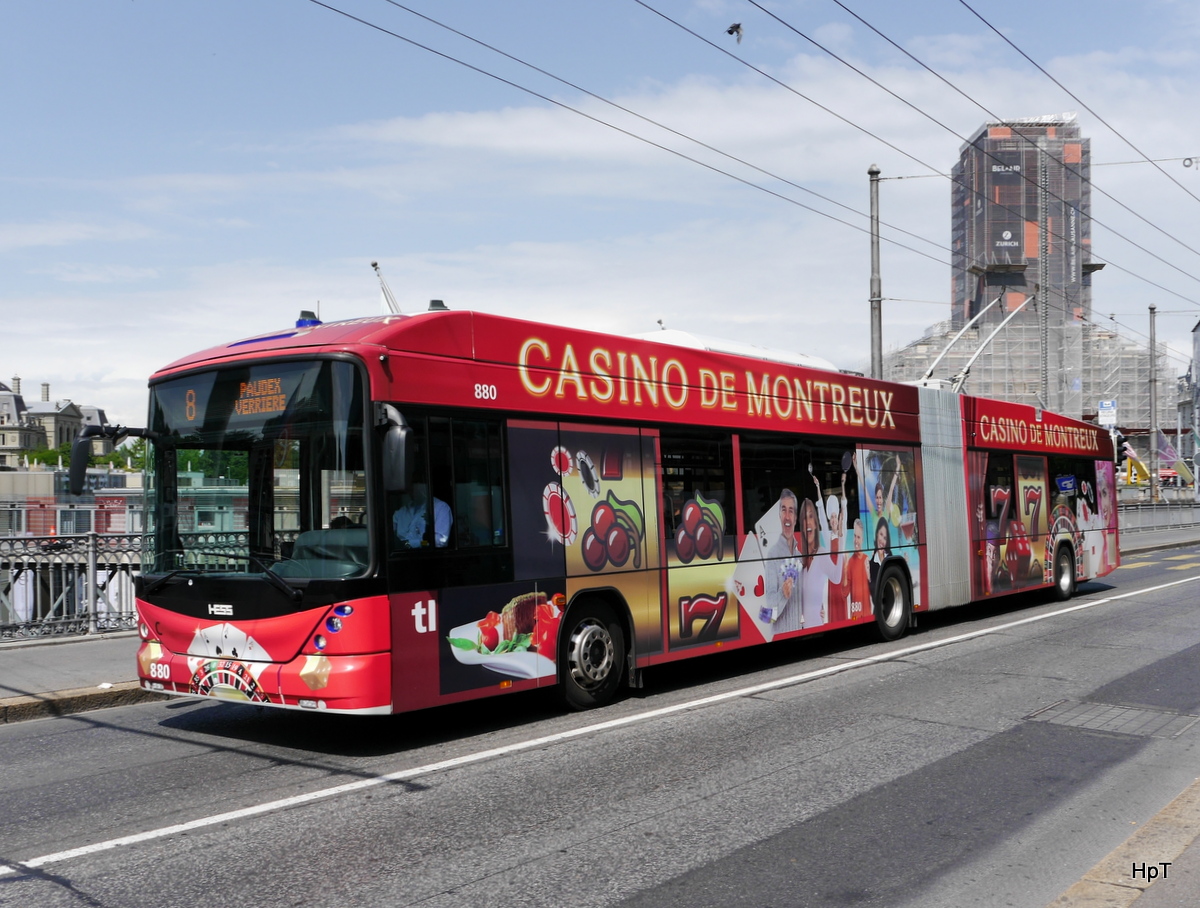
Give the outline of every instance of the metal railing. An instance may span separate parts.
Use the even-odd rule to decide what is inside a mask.
[[[1192,527],[1200,525],[1200,504],[1192,500],[1165,500],[1156,502],[1148,501],[1123,503],[1118,508],[1119,527],[1121,534],[1134,534],[1143,531]]]
[[[92,633],[133,627],[136,620],[134,604],[134,578],[140,570],[142,536],[89,533],[77,535],[30,537],[0,537],[0,639],[35,636]]]
[[[136,625],[135,578],[141,573],[145,538],[142,534],[106,534],[91,532],[77,535],[33,536],[0,536],[0,640],[29,637],[89,634],[132,628]],[[249,537],[245,531],[180,533],[179,569],[235,570],[246,567]],[[276,532],[276,561],[280,556],[279,548],[296,537],[295,531]]]

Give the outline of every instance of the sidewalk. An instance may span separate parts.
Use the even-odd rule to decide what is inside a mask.
[[[1158,550],[1200,544],[1200,525],[1190,527],[1172,528],[1130,532],[1123,534],[1120,538],[1122,561],[1128,560],[1130,556]]]
[[[139,641],[135,631],[122,631],[91,637],[36,638],[0,644],[0,724],[60,715],[160,698],[164,695],[142,690],[137,679],[136,657]]]

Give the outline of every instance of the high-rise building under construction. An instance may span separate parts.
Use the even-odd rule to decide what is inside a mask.
[[[956,332],[977,316],[981,316],[937,368],[936,379],[957,374],[985,342],[987,346],[972,365],[964,388],[968,393],[1031,404],[1078,417],[1096,413],[1098,401],[1117,399],[1121,425],[1149,426],[1150,355],[1147,348],[1092,319],[1092,276],[1104,265],[1093,262],[1091,239],[1091,151],[1073,113],[985,123],[966,141],[952,170],[951,209],[951,308],[948,320],[929,329],[923,338],[885,356],[885,376],[897,380],[918,380]],[[1159,397],[1164,416],[1170,415],[1173,404]]]

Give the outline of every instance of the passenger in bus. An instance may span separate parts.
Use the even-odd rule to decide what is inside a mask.
[[[778,505],[781,533],[770,545],[765,553],[767,561],[765,566],[767,607],[762,610],[761,619],[775,624],[775,633],[799,630],[803,625],[803,618],[801,600],[799,553],[795,532],[798,505],[795,493],[785,488],[781,493]]]
[[[413,483],[411,491],[403,493],[400,508],[394,513],[393,520],[394,532],[403,547],[417,548],[430,543],[426,535],[429,494],[425,483]],[[434,528],[433,544],[437,547],[445,547],[448,543],[453,522],[452,511],[446,503],[434,496],[433,500]]]

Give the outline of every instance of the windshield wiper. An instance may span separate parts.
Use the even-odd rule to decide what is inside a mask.
[[[216,551],[190,550],[189,554],[228,559],[245,560],[252,562],[262,569],[264,576],[270,584],[294,602],[300,602],[303,597],[303,591],[290,585],[259,558],[251,554],[240,554]],[[218,570],[203,570],[196,568],[181,568],[170,571],[143,586],[142,595],[148,595],[160,588],[177,575],[184,573],[201,575],[209,573],[224,573]]]
[[[300,602],[303,597],[303,593],[300,589],[293,587],[277,574],[264,561],[249,553],[246,557],[262,568],[265,576],[269,582],[294,602]]]
[[[163,586],[170,580],[176,576],[192,569],[175,569],[145,584],[142,590],[142,595],[150,595]]]

